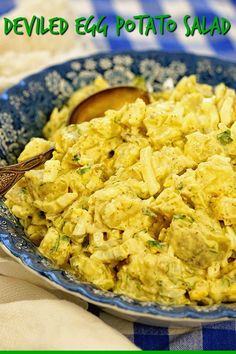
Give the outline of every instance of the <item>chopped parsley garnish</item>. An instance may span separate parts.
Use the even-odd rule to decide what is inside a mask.
[[[177,190],[182,190],[184,186],[183,183],[184,182],[180,182],[176,187]]]
[[[80,158],[80,155],[77,154],[73,156],[72,161],[75,162],[79,162]]]
[[[136,286],[138,290],[141,290],[141,285],[140,281],[136,281],[135,284],[136,282]]]
[[[58,237],[55,244],[51,250],[51,251],[56,252],[58,250],[60,242],[60,236],[58,236]]]
[[[117,124],[119,124],[121,120],[122,119],[118,116],[114,117],[114,122]]]
[[[173,219],[177,220],[180,219],[185,219],[186,217],[186,215],[181,214],[177,214],[173,216]]]
[[[70,238],[66,235],[59,235],[55,243],[55,244],[51,250],[51,251],[55,252],[58,251],[59,246],[61,241],[64,241],[69,242]]]
[[[21,190],[22,193],[25,194],[27,193],[27,188],[26,187],[22,187]]]
[[[151,212],[153,211],[148,208],[144,208],[143,210],[143,214],[151,217],[156,217],[156,214],[153,212]]]
[[[62,241],[68,241],[71,239],[66,235],[62,235],[61,238]]]
[[[147,246],[149,247],[153,247],[162,248],[163,246],[163,244],[156,240],[148,240],[147,242]]]
[[[194,221],[194,219],[190,216],[189,216],[182,214],[177,214],[173,216],[173,219],[176,220],[185,220],[190,222],[191,223],[195,222]]]
[[[218,252],[216,249],[212,248],[211,248],[210,247],[209,252],[217,254],[215,253],[219,253]]]
[[[233,140],[231,136],[231,132],[229,129],[225,131],[221,133],[220,132],[217,136],[217,139],[222,145],[226,145],[231,143]]]
[[[184,286],[188,289],[191,290],[193,287],[193,285],[187,281],[185,281],[185,280],[181,278],[180,278],[175,279],[179,282],[181,282],[183,285]]]
[[[80,175],[83,175],[91,169],[91,166],[83,166],[85,167],[81,167],[78,171],[77,169],[77,173]]]
[[[134,86],[144,90],[148,89],[147,88],[145,79],[141,76],[135,76],[132,82],[132,86],[133,84]]]
[[[187,219],[192,223],[195,221],[194,218],[193,218],[190,216],[188,216]]]

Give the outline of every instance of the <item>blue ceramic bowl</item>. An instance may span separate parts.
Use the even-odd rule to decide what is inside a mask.
[[[142,75],[155,90],[161,89],[168,78],[172,79],[175,84],[184,75],[197,74],[199,81],[214,85],[223,82],[236,90],[236,64],[212,58],[196,56],[183,53],[176,54],[156,51],[146,51],[144,52],[129,52],[117,54],[100,54],[86,58],[73,60],[44,70],[27,78],[5,92],[0,96],[0,164],[10,164],[15,162],[17,157],[25,145],[32,136],[40,136],[43,127],[50,113],[55,106],[61,106],[70,96],[74,90],[90,83],[97,75],[102,74],[112,85],[128,83],[135,75]],[[45,278],[57,287],[70,292],[91,303],[98,305],[107,311],[115,313],[119,316],[149,324],[166,325],[170,324],[195,326],[204,323],[236,318],[236,304],[207,307],[191,307],[187,306],[169,307],[151,303],[136,301],[129,298],[101,290],[89,284],[82,283],[66,272],[57,268],[40,254],[35,247],[25,236],[21,226],[17,220],[4,205],[4,202],[0,200],[0,241],[5,250],[37,274]]]

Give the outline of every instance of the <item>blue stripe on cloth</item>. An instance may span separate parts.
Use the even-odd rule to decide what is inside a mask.
[[[134,323],[134,343],[139,347],[144,350],[169,350],[169,343],[168,328],[155,327],[141,324],[137,323]]]
[[[116,23],[116,15],[117,15],[113,7],[112,0],[92,0],[92,3],[94,8],[96,12],[97,17],[103,16],[107,16],[106,23],[108,23],[109,27],[107,39],[108,43],[109,41],[110,49],[113,51],[129,50],[133,48],[131,44],[126,37],[124,33],[121,33],[121,36],[119,37],[116,36],[116,29],[115,31]]]
[[[165,30],[165,34],[163,36],[158,33],[156,36],[157,43],[158,42],[161,46],[163,50],[172,51],[183,51],[184,49],[182,45],[178,40],[174,32],[171,33]],[[155,0],[150,1],[142,0],[140,2],[145,13],[156,16],[164,14],[163,11],[161,4],[161,1]],[[174,20],[174,15],[173,18]]]
[[[217,53],[222,55],[228,52],[230,52],[234,51],[234,48],[229,38],[226,36],[219,35],[216,31],[213,36],[208,35],[207,33],[206,38],[209,44],[216,52]],[[212,23],[215,16],[217,16],[217,15],[212,7],[210,7],[207,0],[203,0],[199,1],[193,1],[191,2],[193,9],[194,12],[197,17],[198,15],[201,21],[202,16],[206,16],[206,27],[211,26]]]
[[[1,16],[12,10],[15,6],[15,1],[13,0],[0,0],[0,16]]]
[[[224,329],[228,329],[232,331],[232,330],[235,331],[236,329],[236,321],[223,321],[225,322],[220,322],[207,324],[203,326],[205,328],[221,330]]]
[[[203,350],[236,350],[236,341],[235,326],[235,322],[231,321],[233,328],[229,329],[227,325],[228,321],[226,324],[226,328],[223,327],[223,323],[221,329],[216,329],[214,325],[213,325],[211,329],[210,326],[203,326],[202,330],[203,340]]]

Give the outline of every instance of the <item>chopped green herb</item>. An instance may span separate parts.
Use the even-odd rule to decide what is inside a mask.
[[[186,288],[190,290],[193,288],[193,285],[192,285],[188,282],[180,278],[175,279],[183,284],[182,285]]]
[[[147,246],[149,247],[153,247],[162,248],[163,246],[163,244],[156,240],[148,240],[147,242]]]
[[[192,223],[194,222],[194,220],[191,216],[187,216],[183,214],[177,214],[173,216],[173,219],[176,220],[184,220],[188,221]]]
[[[141,285],[140,281],[136,281],[136,286],[138,290],[141,290]]]
[[[21,190],[22,193],[25,194],[27,193],[27,188],[26,187],[22,187]]]
[[[235,259],[236,257],[236,250],[233,250],[231,256],[231,258]]]
[[[63,229],[64,225],[65,227],[66,221],[63,221],[61,227],[62,231]]]
[[[82,167],[77,171],[79,175],[83,175],[91,169],[91,167],[89,166],[86,166]]]
[[[71,239],[66,235],[62,235],[61,238],[62,241],[68,241]]]
[[[147,230],[146,229],[142,229],[138,231],[133,235],[139,235],[137,234],[144,232],[142,233],[147,233]]]
[[[58,251],[59,245],[60,245],[60,241],[64,241],[69,242],[70,238],[66,235],[59,235],[54,246],[52,247],[51,251],[55,252]]]
[[[215,249],[213,248],[212,248],[209,249],[210,252],[215,254],[219,252]]]
[[[60,236],[58,236],[58,237],[55,244],[52,248],[51,251],[56,252],[58,250],[60,242]]]
[[[231,136],[231,132],[229,129],[225,131],[221,133],[220,132],[217,136],[217,139],[222,145],[226,145],[232,142],[233,140]]]
[[[224,277],[221,279],[221,281],[222,285],[226,287],[229,287],[231,284],[230,280],[228,278]]]
[[[114,119],[114,122],[117,124],[119,124],[121,120],[122,119],[118,116],[117,115]]]
[[[182,190],[184,186],[183,183],[184,182],[180,182],[176,187],[177,190]]]
[[[186,217],[186,215],[181,214],[177,214],[173,216],[173,219],[176,220],[181,219],[185,219]]]
[[[80,156],[77,154],[73,156],[72,161],[77,162],[80,160]]]
[[[145,79],[141,76],[135,76],[132,82],[132,86],[133,84],[134,86],[144,90],[148,89],[147,88]]]
[[[156,217],[156,214],[153,212],[151,212],[153,211],[148,208],[144,208],[142,211],[144,215],[146,215],[152,217]]]

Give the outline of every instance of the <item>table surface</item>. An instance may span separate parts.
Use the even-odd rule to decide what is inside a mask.
[[[161,49],[169,51],[183,51],[220,57],[229,60],[236,61],[236,0],[203,0],[199,1],[193,0],[109,0],[70,0],[74,7],[76,16],[83,16],[87,17],[92,14],[99,16],[105,15],[109,24],[109,28],[114,28],[114,19],[117,14],[125,18],[131,18],[135,15],[146,13],[152,15],[171,14],[173,19],[177,22],[178,26],[177,30],[173,33],[164,36],[156,35],[150,35],[146,37],[140,35],[135,31],[129,34],[122,32],[121,36],[117,38],[114,30],[110,32],[107,38],[100,36],[95,38],[91,38],[92,44],[97,51],[111,51],[156,49]],[[171,349],[172,350],[232,350],[236,349],[236,321],[232,321],[199,327],[195,329],[187,328],[162,328],[133,323],[115,318],[101,311],[94,306],[89,305],[89,310],[109,324],[123,333],[138,346],[143,349],[150,350],[160,349],[165,350]],[[231,23],[232,27],[226,36],[215,35],[213,36],[196,34],[193,38],[184,36],[183,17],[188,14],[192,16],[207,16],[207,27],[212,23],[214,16],[223,17],[227,18]],[[0,0],[0,17],[16,6],[16,0]]]

